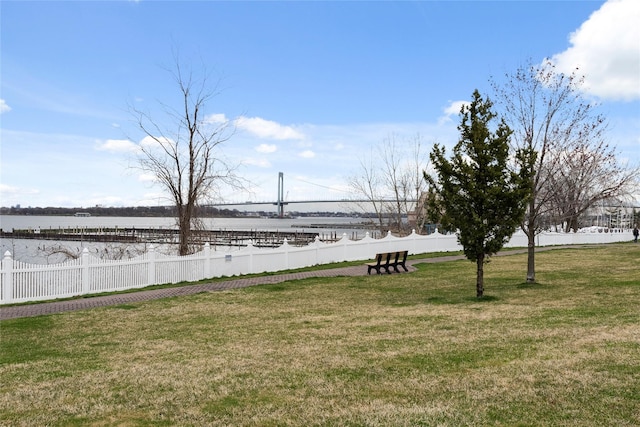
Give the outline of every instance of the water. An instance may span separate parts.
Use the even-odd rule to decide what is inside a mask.
[[[25,262],[41,264],[49,264],[61,262],[70,257],[78,256],[84,248],[88,248],[90,252],[98,256],[113,259],[134,257],[148,250],[148,244],[101,243],[81,241],[59,241],[1,238],[0,249],[3,255],[7,250],[12,254],[14,259]],[[364,219],[348,217],[319,217],[275,218],[247,217],[243,218],[204,218],[206,229],[217,230],[297,231],[317,233],[321,239],[332,234],[341,235],[345,233],[351,238],[363,238],[366,231],[361,228]],[[8,233],[14,229],[24,229],[43,230],[47,229],[110,228],[144,228],[177,229],[175,218],[165,217],[112,217],[36,216],[0,215],[0,228]],[[176,249],[168,246],[158,248],[159,251],[170,254]],[[321,227],[311,226],[321,224]]]
[[[70,228],[96,228],[100,227],[111,228],[119,227],[124,228],[177,228],[175,218],[165,217],[100,217],[96,216],[86,217],[64,216],[36,216],[0,215],[0,226],[3,231],[9,232],[13,229],[47,229]],[[311,224],[325,224],[329,226],[317,230],[325,231],[337,231],[358,229],[357,225],[363,222],[363,218],[343,217],[311,217],[281,218],[245,217],[241,218],[207,218],[203,219],[207,229],[250,230],[273,231],[283,230],[292,231],[313,231],[317,228],[310,229]],[[356,225],[350,229],[349,224]]]

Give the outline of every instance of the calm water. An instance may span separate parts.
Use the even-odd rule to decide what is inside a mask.
[[[83,228],[81,227],[96,228],[101,227],[112,228],[116,227],[127,228],[135,227],[140,228],[177,228],[175,218],[121,217],[100,217],[96,216],[88,217],[62,216],[34,216],[0,215],[0,225],[3,231],[9,231],[17,229]],[[360,224],[363,220],[359,218],[343,217],[324,217],[274,218],[267,218],[253,217],[251,218],[208,218],[204,219],[207,229],[251,230],[272,231],[282,230],[293,231],[314,231],[310,228],[310,224],[326,224],[329,226],[320,230],[324,231],[335,231],[352,230],[347,224]]]
[[[239,230],[282,231],[312,232],[319,234],[321,238],[332,233],[345,233],[350,237],[362,238],[367,231],[356,227],[364,221],[360,218],[340,217],[326,217],[276,218],[256,218],[209,218],[204,220],[207,229]],[[0,249],[4,255],[7,250],[13,255],[14,259],[25,262],[41,264],[49,264],[64,261],[67,257],[58,250],[61,248],[77,256],[85,247],[98,256],[112,256],[117,252],[122,258],[129,258],[146,251],[146,244],[111,244],[76,241],[66,241],[62,242],[46,240],[8,239],[4,238],[0,240]],[[133,228],[177,228],[174,218],[112,217],[35,216],[0,215],[0,227],[8,233],[14,229],[27,229],[92,228]],[[174,248],[167,247],[157,249],[169,254]],[[312,224],[324,224],[322,228],[311,227]]]

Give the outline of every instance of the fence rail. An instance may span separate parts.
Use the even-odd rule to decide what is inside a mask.
[[[40,265],[24,263],[13,259],[9,250],[4,255],[0,272],[0,304],[29,302],[140,288],[156,284],[174,283],[220,277],[279,271],[344,261],[371,260],[376,253],[405,250],[412,254],[453,251],[462,250],[455,235],[443,235],[437,232],[429,235],[419,235],[414,232],[407,237],[395,237],[390,234],[380,239],[373,239],[367,234],[362,240],[351,240],[345,235],[336,242],[323,242],[317,236],[314,242],[300,247],[288,245],[287,241],[277,248],[259,248],[252,245],[243,248],[224,251],[212,250],[209,244],[205,244],[202,251],[188,256],[166,256],[155,251],[152,245],[146,254],[129,260],[104,260],[90,255],[86,247],[79,259],[53,265]],[[542,233],[537,236],[537,246],[594,244],[628,241],[632,239],[631,230],[606,230],[601,229],[585,233]],[[527,237],[520,232],[513,235],[505,247],[527,247]]]

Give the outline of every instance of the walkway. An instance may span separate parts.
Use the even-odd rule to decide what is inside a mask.
[[[0,320],[37,316],[109,306],[147,301],[170,297],[190,295],[199,293],[241,288],[258,285],[279,283],[294,280],[318,277],[363,276],[367,275],[367,268],[363,265],[311,271],[269,275],[246,278],[241,278],[209,283],[150,290],[145,290],[95,297],[90,296],[61,301],[27,304],[5,307],[0,307]],[[456,255],[406,261],[410,272],[415,271],[414,264],[443,262],[464,259],[464,255]],[[497,256],[501,256],[525,253],[526,249],[501,251]],[[537,248],[536,251],[544,250],[552,248]]]

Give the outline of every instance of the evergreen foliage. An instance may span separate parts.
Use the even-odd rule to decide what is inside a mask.
[[[502,119],[494,131],[489,126],[496,116],[492,109],[492,101],[483,99],[477,89],[473,94],[473,102],[461,108],[460,139],[454,148],[452,158],[448,161],[444,148],[436,144],[430,156],[437,177],[425,176],[435,193],[431,200],[435,205],[433,210],[441,212],[440,222],[445,226],[457,230],[458,240],[464,249],[465,257],[477,263],[477,280],[476,285],[477,297],[482,297],[484,292],[483,267],[491,255],[499,251],[510,238],[523,219],[530,192],[531,167],[523,167],[535,160],[535,152],[522,150],[518,151],[514,160],[509,155],[509,140],[512,132]],[[511,167],[510,162],[515,162],[517,167]]]

